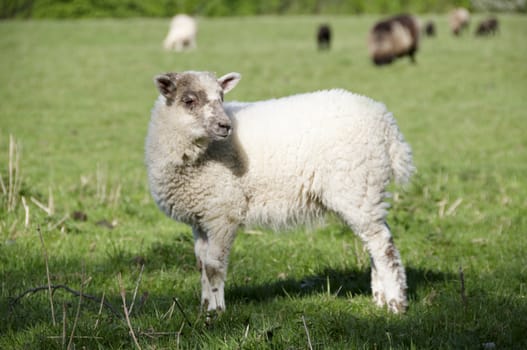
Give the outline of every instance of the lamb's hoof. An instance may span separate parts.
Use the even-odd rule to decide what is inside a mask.
[[[205,325],[208,327],[212,326],[215,320],[215,315],[213,315],[208,312],[207,313],[205,317]]]
[[[386,304],[385,294],[379,291],[375,291],[373,294],[374,303],[379,307],[384,307]]]
[[[388,310],[396,314],[402,314],[406,312],[408,305],[407,301],[403,300],[404,301],[396,301],[395,299],[391,299],[387,304],[388,308]]]
[[[221,311],[223,310],[207,310],[205,314],[205,325],[209,327],[213,326],[213,325],[220,317],[223,312]]]
[[[387,306],[388,310],[393,313],[397,314],[401,314],[406,312],[408,306],[408,302],[405,299],[401,300],[397,300],[394,298],[390,299],[387,303],[384,293],[378,291],[373,293],[373,298],[375,303],[378,307],[382,307]]]

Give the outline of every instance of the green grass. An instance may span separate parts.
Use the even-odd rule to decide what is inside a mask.
[[[127,349],[134,347],[126,322],[96,302],[83,298],[76,321],[79,298],[61,289],[53,294],[56,325],[53,324],[48,292],[29,294],[13,304],[13,298],[27,290],[47,284],[45,259],[37,230],[40,226],[48,257],[51,283],[65,285],[82,292],[106,300],[122,313],[118,277],[121,273],[129,305],[138,280],[141,262],[145,263],[130,321],[142,349],[206,348],[245,349],[307,349],[307,328],[314,349],[480,349],[484,343],[494,343],[499,350],[527,348],[527,142],[526,129],[527,65],[526,16],[502,15],[501,33],[494,38],[450,37],[444,16],[428,16],[437,20],[439,37],[423,41],[414,67],[405,59],[380,69],[373,66],[366,56],[365,34],[376,17],[277,17],[201,19],[197,50],[185,54],[162,53],[161,42],[167,30],[166,20],[152,19],[61,21],[0,21],[0,174],[9,191],[9,134],[19,146],[19,172],[13,211],[8,211],[8,196],[0,190],[0,349],[66,348],[73,330],[74,348]],[[216,71],[219,75],[238,70],[244,78],[228,99],[255,100],[339,86],[384,102],[394,113],[405,136],[413,148],[418,172],[406,192],[395,188],[389,220],[408,272],[410,303],[408,314],[396,316],[374,307],[369,291],[369,260],[355,236],[333,216],[323,226],[282,233],[239,234],[233,250],[226,291],[227,311],[209,324],[199,310],[199,284],[189,227],[166,219],[149,197],[143,160],[143,147],[150,110],[157,93],[151,79],[156,73],[191,69]],[[313,31],[321,21],[330,21],[336,37],[331,52],[316,52]],[[55,210],[49,215],[37,207],[31,197]],[[86,222],[72,219],[75,210],[87,214]],[[29,224],[26,228],[23,196],[29,209]],[[177,297],[191,326],[172,300]],[[463,272],[465,301],[461,295],[460,267]],[[99,222],[104,220],[115,224],[112,230]]]

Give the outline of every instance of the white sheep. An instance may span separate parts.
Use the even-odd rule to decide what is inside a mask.
[[[189,49],[192,49],[196,47],[197,24],[194,18],[184,14],[180,14],[173,17],[171,21],[169,31],[163,43],[164,50],[172,50],[179,52]]]
[[[456,8],[449,13],[449,25],[451,30],[453,34],[457,36],[462,34],[463,30],[468,27],[470,20],[470,14],[468,10],[464,8]]]
[[[251,103],[223,102],[223,96],[237,84],[240,78],[239,73],[230,73],[218,79],[210,72],[163,73],[154,79],[160,94],[153,108],[146,141],[146,161],[150,190],[157,205],[171,218],[191,225],[195,240],[195,252],[201,273],[202,303],[207,310],[225,310],[224,289],[229,254],[238,226],[243,225],[269,225],[276,228],[320,218],[329,210],[338,214],[363,241],[371,257],[371,283],[374,300],[378,306],[387,305],[392,312],[404,312],[407,306],[405,270],[385,220],[388,206],[385,202],[386,188],[391,178],[402,183],[406,182],[414,171],[410,147],[404,140],[391,113],[380,103],[344,90],[328,90]]]

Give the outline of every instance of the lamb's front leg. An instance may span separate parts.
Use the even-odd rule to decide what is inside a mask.
[[[209,311],[221,311],[225,310],[224,287],[228,263],[228,257],[235,235],[235,228],[229,227],[228,229],[214,230],[207,233],[197,228],[193,229],[195,240],[195,250],[201,272],[202,294],[202,305]]]
[[[208,246],[208,239],[206,234],[197,227],[193,227],[193,232],[195,243],[194,248],[198,267],[201,274],[201,284],[202,288],[201,295],[201,303],[204,308],[207,308],[212,297],[212,294],[209,281],[204,267],[204,262],[206,258]]]

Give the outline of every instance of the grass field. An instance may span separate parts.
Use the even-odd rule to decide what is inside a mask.
[[[527,72],[527,16],[502,15],[500,35],[489,38],[474,38],[472,34],[456,39],[448,34],[444,16],[429,16],[437,21],[438,38],[423,40],[415,66],[404,59],[379,70],[367,60],[365,35],[376,17],[280,17],[201,19],[197,51],[181,54],[161,52],[161,42],[167,30],[167,20],[154,19],[58,21],[0,21],[0,172],[4,185],[0,190],[0,349],[130,349],[136,346],[123,312],[120,283],[125,292],[133,332],[141,349],[482,349],[527,349]],[[232,253],[226,292],[227,311],[208,324],[199,307],[200,286],[194,258],[192,236],[187,226],[169,220],[156,208],[148,192],[143,161],[143,147],[150,110],[157,94],[151,77],[161,72],[189,70],[242,73],[242,81],[227,97],[236,100],[256,100],[333,87],[345,88],[384,102],[395,115],[408,142],[412,145],[418,172],[406,191],[395,188],[389,222],[408,271],[410,307],[406,315],[393,315],[374,306],[369,291],[369,258],[352,232],[332,215],[323,226],[277,233],[266,231],[240,231]],[[336,37],[331,52],[316,52],[313,32],[321,21],[330,21]],[[47,284],[46,258],[50,285],[64,285],[84,295],[80,298],[64,288],[55,290],[51,303],[47,289],[21,294]]]

